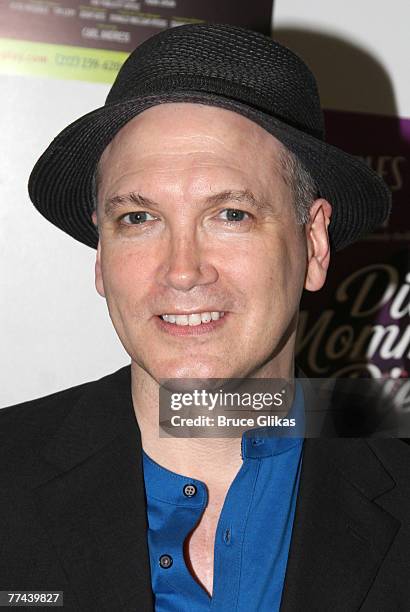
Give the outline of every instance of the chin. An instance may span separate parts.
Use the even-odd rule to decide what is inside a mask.
[[[186,363],[174,364],[168,367],[164,364],[154,370],[159,374],[154,378],[167,379],[195,379],[205,386],[208,380],[217,378],[218,379],[231,377],[231,368],[228,372],[226,365],[218,364],[195,363],[189,364]]]

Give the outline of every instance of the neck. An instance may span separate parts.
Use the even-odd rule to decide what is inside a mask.
[[[133,404],[138,424],[141,432],[142,446],[148,456],[162,466],[170,470],[205,482],[210,490],[217,492],[227,489],[238,471],[242,463],[241,450],[241,437],[227,438],[177,438],[162,431],[160,438],[159,421],[159,384],[133,361],[131,368]],[[272,367],[267,370],[252,374],[252,378],[286,378],[293,381],[294,363],[293,356],[287,367],[283,365],[274,372]]]

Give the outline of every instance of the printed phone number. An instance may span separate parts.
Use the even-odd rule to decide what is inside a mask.
[[[53,606],[63,606],[63,591],[53,593],[41,591],[37,592],[33,591],[22,591],[14,592],[0,591],[0,606],[36,606],[37,604]]]
[[[122,63],[118,61],[110,60],[101,61],[97,58],[73,56],[60,54],[56,54],[55,60],[57,65],[60,66],[90,70],[100,69],[110,71],[119,71],[122,65]]]

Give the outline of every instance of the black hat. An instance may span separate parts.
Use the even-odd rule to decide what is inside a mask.
[[[130,55],[122,67],[110,91],[104,106],[78,119],[59,134],[36,163],[29,180],[29,195],[36,208],[50,221],[81,242],[96,248],[99,235],[90,218],[94,205],[93,178],[97,164],[105,148],[119,130],[136,115],[154,105],[170,102],[191,102],[217,106],[240,113],[265,128],[297,156],[316,183],[319,195],[332,203],[332,214],[329,229],[332,248],[340,249],[379,226],[389,214],[391,203],[390,193],[384,182],[362,161],[324,142],[324,123],[315,77],[297,55],[268,37],[244,28],[215,24],[193,24],[165,30],[144,42]]]

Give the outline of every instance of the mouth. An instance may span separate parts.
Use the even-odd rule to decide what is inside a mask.
[[[185,313],[156,315],[155,318],[160,329],[172,335],[179,336],[195,336],[210,332],[221,328],[226,323],[229,313],[222,311],[208,311],[210,312]]]

